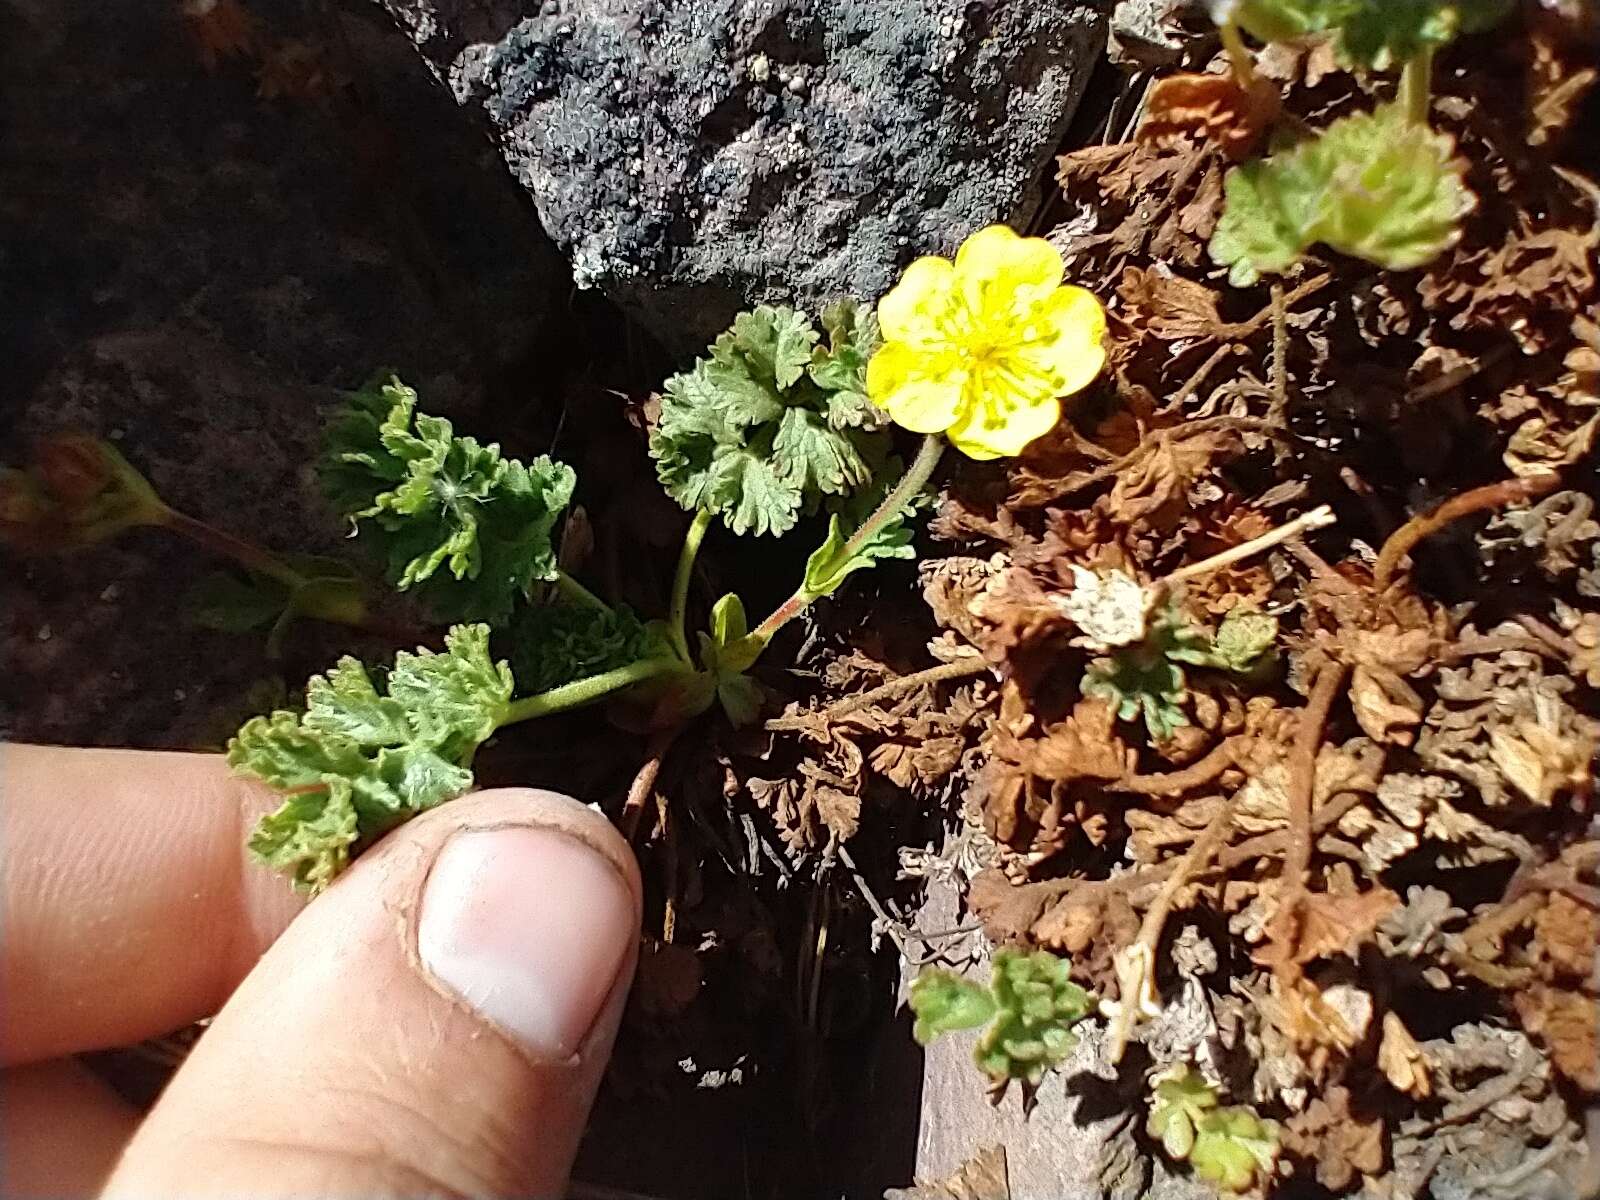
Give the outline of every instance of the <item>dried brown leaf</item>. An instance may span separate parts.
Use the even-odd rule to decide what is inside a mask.
[[[1012,1193],[1008,1181],[1006,1151],[1004,1145],[996,1145],[979,1151],[946,1180],[934,1182],[923,1182],[906,1189],[892,1188],[885,1191],[885,1200],[1011,1200]]]
[[[1600,1091],[1600,999],[1586,993],[1559,989],[1540,984],[1516,991],[1512,996],[1524,1029],[1544,1042],[1557,1069],[1572,1082],[1590,1093]]]
[[[1120,315],[1123,321],[1134,330],[1164,340],[1196,339],[1214,336],[1222,321],[1218,311],[1216,293],[1205,285],[1173,274],[1158,265],[1149,269],[1127,267],[1117,290],[1123,305]]]
[[[1144,116],[1134,138],[1138,143],[1160,150],[1183,149],[1198,140],[1214,142],[1233,162],[1248,157],[1282,108],[1278,89],[1266,79],[1257,78],[1249,88],[1242,87],[1231,72],[1223,75],[1179,73],[1160,79],[1147,93]]]
[[[1381,885],[1366,892],[1340,896],[1324,893],[1309,894],[1301,908],[1297,939],[1291,955],[1293,961],[1303,964],[1331,955],[1342,953],[1354,956],[1359,947],[1369,939],[1380,922],[1399,906],[1399,896]]]
[[[1564,975],[1580,982],[1594,976],[1600,944],[1600,913],[1562,892],[1552,892],[1534,922],[1534,949],[1555,975]]]
[[[1310,1101],[1304,1110],[1291,1116],[1286,1123],[1285,1141],[1295,1155],[1315,1162],[1317,1182],[1336,1192],[1343,1192],[1354,1183],[1357,1175],[1377,1175],[1384,1167],[1384,1125],[1381,1118],[1352,1112],[1350,1092],[1347,1087],[1335,1085],[1326,1089]]]
[[[1426,1057],[1399,1016],[1391,1010],[1383,1016],[1382,1035],[1377,1058],[1378,1065],[1393,1087],[1418,1099],[1425,1099],[1432,1094],[1431,1072]]]

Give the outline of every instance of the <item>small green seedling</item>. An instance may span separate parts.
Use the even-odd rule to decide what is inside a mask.
[[[1276,1122],[1262,1119],[1246,1106],[1221,1106],[1216,1090],[1191,1066],[1184,1064],[1158,1081],[1151,1097],[1147,1133],[1159,1140],[1166,1155],[1174,1161],[1187,1161],[1196,1175],[1228,1193],[1242,1193],[1271,1177],[1279,1151],[1279,1131]]]
[[[975,1047],[974,1059],[980,1069],[999,1085],[1014,1079],[1036,1086],[1048,1069],[1060,1064],[1078,1042],[1073,1027],[1093,1011],[1094,997],[1070,979],[1070,962],[1044,951],[1026,952],[1004,947],[995,953],[988,987],[939,968],[924,968],[911,986],[909,1001],[915,1016],[914,1037],[924,1046],[943,1033],[986,1026]]]
[[[1185,665],[1219,670],[1247,676],[1261,668],[1271,655],[1278,628],[1276,617],[1246,610],[1234,610],[1224,619],[1215,638],[1186,624],[1176,608],[1169,608],[1153,620],[1143,641],[1090,661],[1081,684],[1083,694],[1107,699],[1121,721],[1143,720],[1152,739],[1163,742],[1190,723],[1183,706],[1187,698],[1188,680]]]

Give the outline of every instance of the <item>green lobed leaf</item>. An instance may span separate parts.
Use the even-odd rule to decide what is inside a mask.
[[[846,549],[849,538],[839,516],[831,516],[826,540],[808,558],[803,583],[805,589],[814,599],[832,595],[850,574],[870,567],[882,560],[914,558],[913,532],[903,517],[889,522],[847,554]]]
[[[1359,0],[1210,0],[1209,9],[1217,24],[1233,23],[1263,42],[1289,41],[1309,36],[1334,27]]]
[[[1183,664],[1247,674],[1259,667],[1271,652],[1278,630],[1277,618],[1249,610],[1234,611],[1225,618],[1215,639],[1187,624],[1175,606],[1154,617],[1144,641],[1090,661],[1080,685],[1083,694],[1108,700],[1121,721],[1143,720],[1152,739],[1164,742],[1190,723],[1183,707],[1187,699],[1187,677]]]
[[[1227,1192],[1240,1193],[1255,1187],[1259,1181],[1270,1177],[1279,1150],[1277,1123],[1261,1119],[1248,1106],[1221,1106],[1215,1088],[1192,1066],[1183,1064],[1160,1079],[1153,1093],[1146,1132],[1160,1141],[1167,1156],[1176,1161],[1188,1160],[1196,1175]]]
[[[981,1037],[975,1051],[975,1060],[994,1080],[1020,1079],[1037,1086],[1046,1070],[1064,1060],[1078,1041],[1071,1028],[1090,1014],[1093,1006],[1090,993],[1070,980],[1071,962],[1043,951],[1027,952],[1004,948],[995,953],[990,985],[998,1008],[996,1018]]]
[[[1210,9],[1218,24],[1232,22],[1263,42],[1290,41],[1329,32],[1335,33],[1341,59],[1355,65],[1385,69],[1446,45],[1460,35],[1483,31],[1502,21],[1513,8],[1511,0],[1211,0]]]
[[[943,1033],[980,1027],[988,1023],[998,1011],[998,1005],[988,988],[947,970],[925,967],[911,985],[909,992],[909,1004],[915,1016],[914,1036],[919,1044],[926,1045]]]
[[[1119,719],[1125,721],[1143,719],[1151,739],[1159,742],[1169,740],[1177,730],[1191,724],[1182,706],[1187,698],[1187,679],[1182,667],[1166,654],[1162,644],[1148,641],[1110,656],[1093,659],[1086,670],[1080,687],[1083,695],[1105,699],[1112,705]]]
[[[351,788],[346,780],[336,779],[329,787],[289,796],[277,810],[261,818],[248,841],[249,850],[262,864],[289,874],[296,888],[314,893],[323,889],[348,865],[351,849],[359,837],[358,819],[350,798]]]
[[[881,414],[865,399],[865,360],[878,341],[875,321],[854,306],[840,304],[825,313],[826,345],[806,315],[788,307],[763,306],[741,315],[690,371],[671,377],[664,386],[659,419],[649,442],[659,478],[668,493],[687,509],[713,511],[736,533],[783,535],[805,514],[815,512],[825,498],[846,496],[868,484],[888,445]]]
[[[314,891],[324,887],[360,847],[415,814],[462,793],[471,785],[471,756],[503,718],[513,688],[510,670],[488,657],[488,626],[453,627],[442,652],[399,653],[381,692],[364,665],[350,656],[308,682],[305,712],[278,711],[246,722],[227,746],[227,760],[234,769],[289,794],[280,809],[262,819],[249,845],[262,862],[291,874],[297,886]]]
[[[1151,1099],[1151,1111],[1147,1123],[1147,1133],[1161,1141],[1167,1157],[1177,1160],[1187,1160],[1195,1144],[1197,1127],[1207,1113],[1219,1105],[1217,1093],[1199,1072],[1185,1064],[1174,1073],[1158,1082]]]
[[[1454,157],[1454,139],[1409,119],[1397,106],[1390,105],[1340,119],[1316,136],[1266,159],[1231,169],[1225,181],[1226,204],[1209,248],[1214,261],[1230,268],[1229,281],[1238,287],[1254,284],[1263,274],[1287,271],[1315,242],[1394,271],[1424,266],[1460,239],[1460,221],[1477,203],[1464,181],[1462,165]]]
[[[1487,30],[1502,20],[1513,10],[1511,0],[1355,0],[1339,21],[1338,49],[1346,62],[1385,70],[1427,51],[1436,51],[1461,35]]]
[[[945,1032],[987,1025],[975,1046],[974,1061],[995,1081],[1020,1079],[1036,1085],[1047,1070],[1064,1060],[1078,1041],[1071,1028],[1092,1012],[1093,997],[1070,979],[1071,962],[1043,951],[1027,952],[1007,947],[996,951],[987,988],[945,970],[925,967],[910,988],[910,1004],[917,1018],[913,1034],[922,1045]]]
[[[922,497],[907,504],[898,516],[888,521],[870,537],[846,553],[846,546],[855,532],[862,527],[888,494],[890,480],[901,475],[900,459],[892,457],[885,464],[885,482],[849,498],[830,519],[828,532],[823,543],[808,558],[802,585],[812,600],[831,595],[853,572],[871,567],[878,561],[915,558],[914,532],[909,523]]]
[[[1217,1110],[1207,1115],[1199,1124],[1189,1161],[1197,1176],[1214,1184],[1224,1191],[1237,1194],[1253,1190],[1258,1181],[1270,1179],[1279,1151],[1279,1134],[1276,1122],[1263,1119],[1247,1108],[1236,1106]]]
[[[438,615],[501,624],[535,581],[554,579],[559,574],[552,539],[557,522],[571,498],[576,478],[570,468],[543,455],[526,464],[502,457],[498,446],[455,435],[450,421],[418,413],[416,392],[393,378],[354,394],[328,427],[321,475],[327,495],[354,521],[361,538],[382,553],[390,581],[403,590],[415,587]]]
[[[1169,656],[1181,662],[1243,674],[1251,673],[1272,652],[1278,633],[1278,619],[1274,616],[1247,609],[1233,609],[1224,619],[1214,639],[1209,640],[1191,630],[1182,643],[1169,651]]]

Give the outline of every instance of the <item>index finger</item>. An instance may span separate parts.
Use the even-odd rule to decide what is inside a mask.
[[[10,745],[0,747],[0,974],[5,1002],[0,1011],[0,1063],[8,1065],[123,1044],[164,1033],[214,1013],[302,904],[283,879],[248,862],[244,838],[257,817],[279,801],[266,787],[233,776],[220,755]]]

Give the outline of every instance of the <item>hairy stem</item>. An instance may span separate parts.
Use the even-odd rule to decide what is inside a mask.
[[[589,704],[629,685],[660,676],[685,671],[685,665],[675,659],[646,658],[607,672],[577,680],[510,703],[503,718],[499,723],[501,727]]]
[[[1559,482],[1559,475],[1552,472],[1534,476],[1512,479],[1474,489],[1447,500],[1430,511],[1411,518],[1385,541],[1374,568],[1374,585],[1379,592],[1385,591],[1393,583],[1401,561],[1422,541],[1460,518],[1479,512],[1528,501],[1552,491]]]
[[[1430,47],[1420,51],[1404,64],[1400,81],[1398,98],[1405,111],[1408,120],[1415,124],[1424,125],[1428,123],[1434,50]]]
[[[945,443],[942,434],[929,434],[925,438],[916,458],[901,479],[878,507],[862,524],[839,551],[839,559],[847,560],[889,523],[897,518],[928,482],[941,457]],[[748,635],[748,640],[758,641],[763,647],[782,626],[805,610],[814,598],[803,586]]]
[[[230,559],[252,572],[274,580],[296,592],[311,581],[287,562],[263,548],[179,511],[167,507],[163,525],[172,531],[219,555]]]
[[[1318,674],[1306,706],[1302,711],[1289,762],[1288,828],[1289,840],[1283,866],[1280,909],[1288,907],[1287,896],[1299,897],[1304,891],[1314,840],[1313,813],[1316,767],[1328,717],[1348,674],[1348,667],[1341,663],[1329,663]]]
[[[698,510],[687,530],[676,567],[670,608],[669,635],[675,650],[687,662],[691,661],[686,629],[688,595],[696,559],[702,542],[712,519],[712,514],[706,510]]]
[[[559,571],[553,582],[556,591],[566,599],[578,605],[594,608],[600,611],[609,612],[610,608],[607,604],[587,588],[564,571]]]
[[[1256,75],[1253,57],[1245,43],[1238,27],[1234,22],[1228,21],[1219,27],[1220,38],[1236,80],[1242,89],[1249,92],[1256,80]]]

